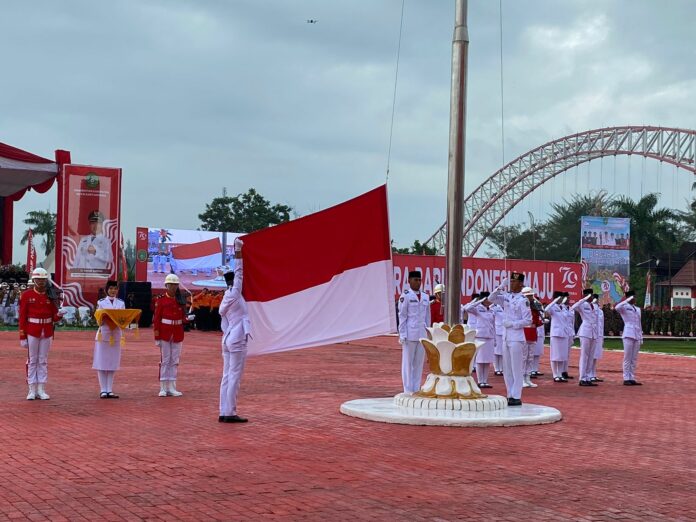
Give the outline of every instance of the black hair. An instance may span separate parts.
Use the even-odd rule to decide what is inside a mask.
[[[110,280],[106,282],[105,289],[108,293],[109,288],[114,287],[118,287],[118,282],[114,280]]]

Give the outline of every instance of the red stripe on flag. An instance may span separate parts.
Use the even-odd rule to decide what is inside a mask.
[[[301,291],[330,281],[333,277],[346,271],[380,261],[391,259],[391,250],[389,234],[386,184],[358,197],[325,210],[274,227],[270,227],[244,236],[244,296],[249,301],[268,301]]]
[[[217,254],[221,254],[222,251],[219,238],[213,238],[211,239],[200,242],[177,246],[171,249],[171,253],[175,259],[193,259]]]

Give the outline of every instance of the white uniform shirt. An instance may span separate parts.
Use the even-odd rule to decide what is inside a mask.
[[[476,338],[487,339],[491,339],[495,338],[495,315],[492,310],[481,303],[474,305],[470,303],[464,306],[464,307],[470,318],[474,317],[476,321]]]
[[[495,329],[496,335],[502,336],[504,328],[503,325],[504,310],[499,304],[493,304],[490,306],[490,310],[493,311],[495,319]]]
[[[577,333],[577,336],[586,338],[595,339],[599,337],[598,324],[596,310],[597,305],[592,304],[586,301],[581,300],[574,304],[570,309],[576,312],[581,316],[582,323]]]
[[[230,347],[234,344],[245,340],[247,335],[251,333],[251,324],[248,313],[248,308],[245,300],[242,295],[243,279],[243,264],[240,258],[235,264],[233,286],[226,290],[219,308],[219,313],[221,317],[221,325],[224,333],[222,342],[225,346]]]
[[[496,289],[490,296],[488,300],[503,307],[504,339],[511,341],[518,341],[525,342],[524,328],[532,325],[532,315],[529,300],[520,293],[507,292],[501,289]],[[506,322],[510,326],[505,326]]]
[[[421,338],[427,338],[425,328],[431,326],[430,302],[428,295],[421,291],[417,293],[410,289],[406,289],[401,296],[399,300],[399,336],[400,340],[417,341]]]
[[[570,309],[570,305],[564,304],[562,308],[566,324],[566,332],[565,336],[570,338],[574,338],[576,334],[575,329],[575,315],[574,311]]]
[[[102,299],[97,302],[97,309],[125,309],[125,303],[120,299],[107,297]],[[108,339],[110,336],[112,331],[110,327],[104,322],[99,328],[102,335],[102,339]],[[118,330],[118,327],[115,329]]]
[[[641,309],[632,303],[625,300],[616,304],[615,309],[621,316],[624,322],[624,327],[622,337],[623,338],[638,340],[642,342],[643,338],[641,319]]]
[[[106,269],[108,264],[112,261],[112,251],[110,241],[102,234],[85,236],[81,239],[78,245],[75,261],[72,268],[79,269]],[[89,253],[88,250],[90,246],[94,247],[95,253]]]
[[[597,337],[600,338],[604,337],[604,324],[605,320],[604,313],[600,305],[595,305],[595,311],[597,318]]]
[[[550,337],[567,337],[568,323],[565,312],[558,303],[553,303],[553,302],[545,307],[544,312],[551,317]]]

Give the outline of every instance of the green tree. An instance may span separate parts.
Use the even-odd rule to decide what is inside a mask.
[[[290,206],[279,204],[273,205],[251,187],[247,192],[234,197],[224,195],[213,199],[210,204],[206,204],[205,211],[197,216],[202,222],[202,230],[232,232],[250,232],[288,221],[293,210]]]
[[[45,211],[31,211],[27,212],[27,217],[22,221],[28,226],[19,242],[23,245],[27,243],[28,239],[29,230],[32,230],[34,237],[39,236],[44,236],[41,246],[44,250],[46,256],[55,249],[56,220],[56,214],[47,210]]]
[[[522,224],[503,226],[498,227],[488,235],[488,240],[495,250],[487,253],[493,257],[502,257],[516,259],[546,259],[546,252],[547,248],[543,234],[544,227],[543,223],[536,223],[533,228]]]
[[[415,240],[413,244],[409,247],[402,248],[398,248],[394,246],[394,242],[392,239],[392,253],[403,254],[430,255],[436,255],[436,249],[423,244],[419,240]]]

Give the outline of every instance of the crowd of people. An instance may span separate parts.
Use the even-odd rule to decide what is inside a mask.
[[[585,387],[593,387],[604,381],[597,375],[597,367],[603,353],[604,339],[608,324],[605,311],[611,311],[611,321],[621,321],[608,325],[622,336],[624,347],[623,384],[627,386],[642,385],[636,379],[636,367],[639,348],[643,341],[643,325],[640,308],[635,305],[635,292],[627,291],[623,299],[613,308],[599,306],[599,296],[590,288],[583,290],[583,297],[574,303],[567,292],[555,291],[551,302],[544,305],[536,297],[533,289],[524,285],[524,274],[512,272],[508,286],[506,281],[493,291],[474,294],[471,301],[461,307],[460,321],[476,331],[476,340],[480,342],[475,361],[476,377],[480,388],[491,388],[489,381],[490,370],[504,377],[509,406],[521,406],[522,388],[534,388],[538,386],[531,380],[543,375],[539,370],[546,334],[550,335],[550,362],[554,383],[566,383],[575,378],[568,373],[574,339],[579,338],[580,344],[578,385]],[[398,300],[399,340],[402,345],[402,380],[405,393],[417,393],[420,389],[425,353],[418,340],[427,337],[426,328],[444,319],[444,285],[437,285],[432,298],[420,290],[421,284],[421,272],[409,272],[408,287]]]
[[[235,239],[235,269],[224,275],[227,288],[218,301],[210,292],[201,292],[202,297],[191,300],[179,289],[180,282],[177,274],[168,274],[165,279],[166,292],[155,300],[153,326],[154,340],[161,353],[159,368],[159,397],[179,397],[184,394],[176,387],[180,358],[187,324],[197,324],[203,329],[223,328],[222,344],[223,373],[220,389],[220,408],[219,423],[242,423],[248,420],[237,415],[237,396],[246,358],[247,343],[251,332],[246,303],[242,295],[243,267],[241,251],[243,243],[240,239]],[[29,389],[26,400],[50,400],[46,389],[48,378],[48,356],[54,333],[54,326],[63,316],[59,306],[60,296],[44,268],[36,268],[32,274],[32,286],[21,293],[18,316],[20,345],[27,349],[27,381]],[[107,311],[99,314],[102,320],[96,335],[92,367],[97,373],[101,399],[118,399],[119,395],[114,392],[114,378],[120,367],[121,351],[121,333],[117,313],[126,308],[124,301],[118,298],[118,282],[109,280],[104,289],[104,296],[97,302],[97,310]],[[219,319],[213,316],[213,309]]]

